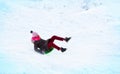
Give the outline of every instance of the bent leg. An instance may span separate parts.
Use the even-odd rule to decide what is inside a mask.
[[[53,36],[50,38],[50,42],[54,42],[54,40],[58,40],[61,41],[66,40],[64,38],[57,36],[53,35],[55,36]]]
[[[57,49],[58,50],[62,49],[61,48],[52,42],[49,42],[48,44],[48,48],[51,48],[52,47]]]
[[[49,40],[48,44],[48,48],[52,47],[57,49],[58,50],[62,49],[61,48],[55,44],[54,45],[54,40],[58,40],[61,41],[66,40],[64,38],[57,36],[53,35],[55,36],[52,36]]]

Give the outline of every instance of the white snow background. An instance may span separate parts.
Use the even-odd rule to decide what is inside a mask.
[[[120,74],[120,7],[120,1],[118,0],[0,0],[0,74]],[[68,43],[59,41],[55,41],[55,43],[61,47],[66,47],[67,51],[63,53],[59,51],[55,50],[54,50],[50,53],[46,55],[42,55],[34,51],[33,46],[31,42],[31,37],[30,30],[37,31],[43,39],[47,39],[54,35],[57,35],[63,37],[67,37],[71,36],[72,38]]]

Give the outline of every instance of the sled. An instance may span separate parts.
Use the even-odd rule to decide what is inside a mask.
[[[49,50],[45,50],[45,52],[43,53],[47,54],[51,52],[54,48],[52,46]]]

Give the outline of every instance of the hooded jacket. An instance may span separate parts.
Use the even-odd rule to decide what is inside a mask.
[[[39,48],[44,51],[47,50],[48,50],[48,46],[47,43],[48,45],[48,40],[45,40],[40,37],[36,32],[32,32],[32,36],[31,40],[33,44],[34,42],[34,48],[36,51],[40,51],[36,48]]]

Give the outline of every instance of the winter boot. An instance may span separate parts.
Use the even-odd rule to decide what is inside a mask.
[[[61,46],[61,52],[65,52],[67,49],[66,48],[62,48]]]
[[[67,42],[72,38],[70,37],[66,37],[65,40]]]

